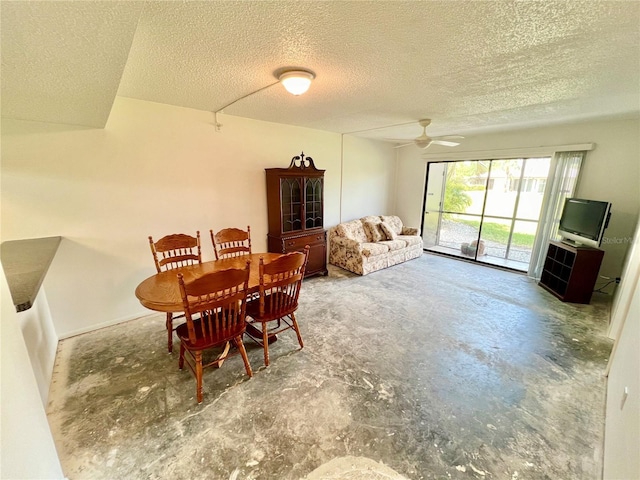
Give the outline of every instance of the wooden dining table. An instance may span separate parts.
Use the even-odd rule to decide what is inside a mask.
[[[184,308],[178,281],[177,274],[182,273],[185,284],[205,274],[233,268],[244,268],[248,260],[250,264],[250,273],[247,297],[259,291],[259,262],[262,257],[266,264],[280,257],[284,254],[274,253],[255,253],[252,254],[200,263],[157,273],[142,281],[135,290],[135,295],[143,306],[154,311],[175,313],[183,312]],[[248,323],[247,328],[255,336],[262,336],[261,332]],[[269,335],[269,343],[276,341],[276,335]],[[225,355],[229,348],[228,344],[221,356]],[[218,367],[222,365],[223,361],[219,361]]]
[[[255,293],[259,290],[259,263],[261,256],[266,264],[282,256],[278,253],[256,253],[247,255],[205,262],[161,272],[151,276],[140,283],[135,290],[135,295],[143,306],[154,311],[175,313],[184,311],[183,304],[177,277],[178,272],[182,274],[186,284],[205,274],[233,268],[244,268],[247,261],[250,261],[250,276],[248,284],[248,295]]]

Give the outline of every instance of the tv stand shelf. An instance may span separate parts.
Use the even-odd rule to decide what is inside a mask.
[[[603,250],[587,247],[578,247],[555,241],[550,241],[539,285],[563,301],[567,302],[585,304],[589,304],[604,254]]]

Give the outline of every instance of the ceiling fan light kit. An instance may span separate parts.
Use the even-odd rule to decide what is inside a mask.
[[[297,96],[305,93],[309,88],[312,81],[315,77],[315,75],[312,71],[298,69],[300,70],[292,70],[281,73],[278,78],[279,81],[289,93]]]

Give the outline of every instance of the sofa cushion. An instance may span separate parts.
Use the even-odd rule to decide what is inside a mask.
[[[367,242],[362,244],[362,254],[366,257],[370,257],[378,255],[382,255],[387,254],[389,250],[388,246],[381,243],[373,243]]]
[[[395,238],[398,240],[402,240],[405,241],[407,246],[421,245],[422,241],[421,237],[417,235],[399,235]]]
[[[359,220],[351,220],[353,221],[345,222],[340,224],[336,226],[336,231],[339,235],[356,241],[360,243],[369,241],[365,233],[362,222]]]
[[[389,215],[391,216],[382,216],[380,217],[383,223],[386,223],[392,227],[394,232],[398,235],[402,233],[403,225],[403,223],[399,216]]]
[[[378,242],[387,238],[382,231],[380,227],[380,222],[365,221],[367,222],[363,222],[365,232],[370,242]]]
[[[387,222],[383,222],[379,225],[384,233],[387,240],[395,240],[397,236],[397,234],[391,225],[390,226]]]
[[[407,245],[406,241],[399,239],[395,239],[397,240],[388,240],[380,242],[378,243],[388,246],[389,250],[392,251],[400,250],[404,249]]]

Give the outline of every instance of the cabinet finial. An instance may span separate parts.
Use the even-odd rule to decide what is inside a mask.
[[[289,168],[294,168],[294,167],[302,169],[311,168],[317,171],[317,169],[312,158],[308,156],[305,157],[304,151],[301,154],[292,158]],[[297,163],[295,162],[299,162],[299,166]]]

